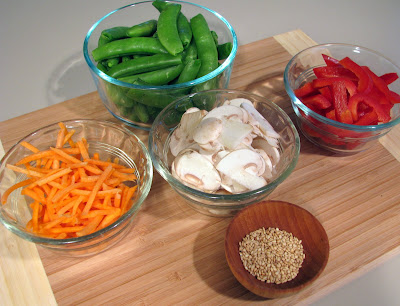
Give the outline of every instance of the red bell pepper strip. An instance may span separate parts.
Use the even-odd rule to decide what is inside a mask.
[[[310,107],[310,105],[314,106],[318,109],[320,110],[329,108],[331,106],[331,102],[321,94],[316,94],[318,95],[313,95],[305,98],[301,101],[307,106]]]
[[[294,95],[295,93],[296,97],[301,98],[311,94],[315,92],[315,91],[314,87],[313,87],[311,82],[307,82],[307,83],[300,87],[294,90]]]
[[[341,77],[332,77],[330,78],[323,78],[315,79],[311,82],[313,82],[313,87],[315,88],[319,88],[332,85],[339,82],[344,84],[350,96],[352,96],[357,93],[357,86],[349,79]]]
[[[373,84],[372,80],[366,71],[359,65],[353,61],[348,57],[346,57],[339,61],[343,66],[353,72],[358,78],[359,79],[357,88],[359,93],[369,93],[372,88]]]
[[[325,66],[321,67],[317,67],[313,69],[313,71],[317,78],[336,77],[345,77],[350,79],[354,81],[358,81],[358,79],[356,75],[351,71],[341,66]]]
[[[352,124],[353,120],[352,115],[348,107],[347,102],[348,102],[345,82],[341,81],[337,81],[332,84],[333,100],[335,111],[336,118],[341,122],[343,123]]]
[[[379,103],[379,102],[374,99],[368,95],[362,93],[358,93],[351,97],[350,97],[348,105],[349,109],[350,109],[353,120],[356,121],[359,119],[358,105],[362,102],[364,103],[373,109],[376,113],[380,122],[385,122],[383,123],[390,121],[391,117],[390,116]]]
[[[391,103],[396,104],[396,103],[400,103],[400,95],[395,92],[391,91],[389,91],[388,97]]]
[[[353,123],[356,125],[376,125],[378,121],[378,117],[375,111],[373,110],[365,114],[359,119],[355,122]]]
[[[333,109],[331,110],[327,112],[326,111],[325,117],[329,119],[337,121],[335,111],[335,109]]]
[[[325,54],[322,54],[322,56],[327,66],[333,67],[337,66],[341,66],[338,60]]]
[[[386,96],[388,96],[389,92],[389,89],[386,83],[379,77],[369,69],[370,68],[366,66],[362,66],[362,67],[368,74],[371,78],[375,87],[380,91]]]
[[[387,73],[380,76],[381,79],[388,85],[392,83],[398,79],[399,78],[398,74],[393,72],[394,73]]]
[[[332,102],[333,98],[332,97],[331,89],[327,86],[328,87],[323,87],[318,89],[321,94],[329,101]]]

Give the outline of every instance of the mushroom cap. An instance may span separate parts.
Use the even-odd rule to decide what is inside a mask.
[[[207,143],[215,141],[220,135],[223,128],[222,121],[221,119],[215,117],[212,117],[208,118],[203,118],[200,122],[200,123],[195,129],[193,133],[193,140],[200,144],[207,144]]]
[[[221,181],[220,175],[209,160],[196,151],[188,149],[181,152],[174,160],[171,167],[171,174],[188,186],[203,191],[212,193],[220,189]]]
[[[277,139],[281,137],[280,136],[274,129],[268,121],[256,110],[252,104],[242,103],[241,106],[243,108],[259,123],[259,128],[263,134],[264,134],[268,137],[275,138]]]
[[[235,106],[231,105],[224,105],[217,107],[208,112],[208,114],[204,117],[207,118],[214,117],[220,119],[224,118],[233,119],[241,121],[243,121],[244,114],[240,107]]]
[[[252,143],[252,147],[256,149],[260,149],[264,151],[270,158],[272,162],[274,165],[278,164],[278,163],[280,159],[280,155],[279,151],[277,147],[271,145],[268,141],[263,138],[255,138]]]
[[[261,155],[253,150],[249,149],[240,149],[231,152],[225,156],[220,160],[216,166],[216,169],[240,185],[245,187],[250,190],[256,189],[266,185],[267,182],[265,180],[261,175],[265,172],[265,162]]]

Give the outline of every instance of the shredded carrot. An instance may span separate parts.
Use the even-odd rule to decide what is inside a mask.
[[[89,144],[85,138],[76,141],[71,138],[76,134],[74,130],[69,131],[61,121],[54,145],[42,151],[24,140],[19,144],[29,150],[29,154],[14,164],[8,164],[6,168],[26,175],[27,179],[13,185],[3,192],[1,199],[2,204],[6,204],[11,193],[21,188],[21,195],[25,195],[33,200],[30,206],[32,210],[32,218],[26,225],[27,230],[44,237],[59,239],[65,239],[87,235],[111,225],[128,210],[137,191],[137,185],[130,188],[123,183],[127,180],[136,180],[135,169],[127,167],[121,164],[118,158],[102,160],[98,151],[89,156]]]

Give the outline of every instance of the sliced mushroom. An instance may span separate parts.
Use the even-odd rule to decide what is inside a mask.
[[[263,158],[256,152],[250,149],[240,149],[232,152],[228,154],[220,160],[216,166],[216,169],[240,185],[245,187],[249,190],[260,188],[266,184],[265,178],[260,177],[265,171],[265,162]]]
[[[204,118],[209,118],[214,117],[220,119],[224,118],[238,120],[243,122],[244,113],[243,112],[239,107],[230,105],[223,105],[218,107],[211,110]]]
[[[194,129],[193,136],[193,140],[200,144],[200,145],[205,144],[216,141],[216,140],[220,135],[223,129],[223,127],[222,120],[218,118],[212,117],[208,118],[206,118],[202,119],[199,125]]]
[[[186,185],[193,188],[206,192],[213,193],[219,189],[220,189],[221,181],[220,175],[211,162],[206,158],[194,150],[189,149],[181,152],[175,159],[172,164],[171,168],[171,172],[173,176],[180,180]]]
[[[252,147],[256,149],[261,149],[269,156],[271,160],[274,165],[277,165],[280,159],[280,154],[278,148],[274,146],[271,146],[269,142],[262,138],[255,138],[252,143]]]
[[[225,149],[232,150],[236,149],[237,146],[244,141],[246,137],[250,135],[253,129],[253,127],[249,124],[243,123],[239,121],[232,119],[226,119],[223,124],[223,128],[221,133],[218,139],[219,141]]]
[[[259,127],[263,134],[264,134],[268,137],[275,138],[277,139],[281,137],[280,136],[274,129],[271,125],[254,107],[254,106],[247,103],[242,103],[241,106],[243,108],[257,121],[259,122]]]
[[[170,143],[170,150],[173,155],[176,156],[183,150],[189,147],[193,144],[193,133],[194,129],[198,126],[202,119],[207,113],[207,112],[194,107],[187,110],[182,116],[181,121],[177,128],[174,131],[171,136]]]

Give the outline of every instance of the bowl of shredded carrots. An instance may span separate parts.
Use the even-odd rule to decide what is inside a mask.
[[[123,126],[106,121],[92,120],[72,120],[57,123],[41,128],[20,140],[2,158],[0,166],[0,220],[7,229],[22,238],[63,254],[75,256],[86,256],[96,254],[109,248],[125,236],[133,226],[134,218],[150,190],[153,176],[153,170],[150,156],[145,146],[137,136]]]

